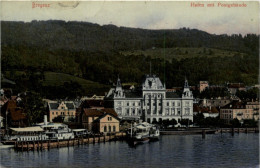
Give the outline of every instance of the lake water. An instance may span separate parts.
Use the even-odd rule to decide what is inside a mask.
[[[130,147],[125,141],[109,142],[104,143],[88,144],[87,145],[56,149],[52,149],[40,152],[35,151],[23,152],[17,152],[12,149],[1,149],[0,153],[1,157],[1,167],[83,167],[104,167],[119,168],[124,167],[128,168],[135,167],[147,167],[151,168],[164,167],[211,167],[240,168],[259,167],[259,134],[249,133],[251,134],[243,134],[245,133],[235,134],[232,138],[231,134],[226,133],[224,134],[206,135],[206,139],[202,139],[201,135],[165,135],[160,137],[160,141],[139,145],[134,148]]]

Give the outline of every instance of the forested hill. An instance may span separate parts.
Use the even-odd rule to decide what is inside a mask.
[[[166,87],[170,88],[174,86],[183,86],[184,79],[185,75],[189,80],[189,85],[197,85],[200,80],[207,80],[212,84],[223,84],[226,82],[242,82],[249,86],[258,83],[259,59],[258,54],[259,36],[254,34],[245,35],[244,37],[240,35],[214,35],[199,30],[186,28],[169,30],[149,30],[133,28],[119,27],[112,25],[101,26],[96,24],[81,22],[47,21],[33,21],[29,23],[1,21],[1,47],[2,51],[1,60],[1,71],[3,76],[16,82],[16,92],[28,90],[36,90],[41,93],[46,97],[56,98],[64,93],[65,87],[67,96],[69,91],[72,91],[71,95],[104,94],[116,80],[119,74],[122,82],[135,83],[140,83],[141,79],[143,75],[149,73],[149,69],[150,61],[152,64],[152,73],[156,74],[166,83]],[[76,91],[75,92],[75,88],[80,88]]]
[[[213,35],[199,30],[183,28],[182,29],[162,30],[150,30],[133,28],[119,27],[112,25],[106,25],[102,26],[95,24],[84,22],[47,21],[33,21],[28,23],[20,22],[1,21],[2,41],[2,46],[10,45],[12,46],[23,45],[33,47],[48,48],[49,50],[64,49],[78,51],[82,50],[93,51],[131,50],[147,49],[153,47],[161,48],[166,47],[166,48],[179,47],[201,47],[214,48],[246,52],[251,50],[255,50],[258,46],[258,38],[254,35],[248,35],[244,38],[240,35],[233,35],[229,36],[225,35]]]

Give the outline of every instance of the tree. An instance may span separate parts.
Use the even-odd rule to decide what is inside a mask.
[[[237,128],[241,126],[241,125],[238,119],[236,118],[230,121],[230,122],[232,126],[232,127],[236,127]]]
[[[181,119],[180,122],[181,125],[185,125],[186,127],[192,124],[192,121],[188,119]]]
[[[175,126],[177,123],[178,122],[174,119],[170,120],[170,123],[168,124]]]
[[[33,92],[26,92],[21,96],[22,98],[22,106],[24,107],[24,111],[26,114],[28,121],[28,123],[30,126],[39,122],[41,122],[43,121],[43,117],[45,113],[44,102],[43,104],[42,98],[41,98],[39,93]]]
[[[55,122],[62,123],[64,121],[64,117],[60,116],[55,117],[52,121]]]
[[[203,126],[204,124],[204,115],[201,113],[197,113],[199,114],[194,115],[194,124],[198,125],[199,126]]]

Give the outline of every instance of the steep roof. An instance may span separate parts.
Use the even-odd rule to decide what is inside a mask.
[[[151,90],[157,89],[155,90],[159,89],[160,90],[165,89],[160,79],[155,75],[146,75],[143,79],[142,85],[142,89],[148,90],[146,89],[150,90],[153,89]]]
[[[73,103],[65,103],[65,105],[66,105],[68,109],[75,109],[75,107]]]
[[[51,109],[58,109],[59,105],[58,103],[49,103]]]
[[[100,117],[93,121],[96,122],[100,121],[100,120],[108,115],[111,116],[117,120],[119,121],[121,120],[117,117],[115,117],[115,116],[108,113],[106,113],[100,116]]]
[[[142,98],[142,93],[137,91],[132,91],[130,92],[125,92],[125,97],[128,98]]]
[[[229,85],[228,83],[228,88],[243,88],[246,86],[242,83],[230,83]]]
[[[17,104],[16,100],[9,100],[9,101],[5,103],[3,107],[1,109],[1,115],[4,116],[5,116],[5,112],[7,111],[10,112],[11,119],[14,121],[24,120],[26,119],[26,115],[21,107],[18,107]]]
[[[180,96],[175,92],[166,92],[166,98],[180,98]]]
[[[224,106],[222,109],[246,109],[246,103],[245,102],[233,101],[232,102]]]
[[[50,101],[52,102],[48,102],[50,109],[58,109],[58,108],[60,104],[58,101]],[[63,101],[67,108],[70,109],[75,109],[75,106],[74,102],[70,101]]]
[[[195,104],[193,106],[193,110],[194,112],[209,113],[219,113],[218,109],[217,108],[213,106],[214,107],[200,107],[199,105]]]
[[[105,114],[110,114],[114,116],[115,117],[117,117],[117,114],[114,109],[110,108],[100,109],[92,109],[84,108],[86,109],[82,109],[84,110],[84,114],[89,117],[99,117]]]

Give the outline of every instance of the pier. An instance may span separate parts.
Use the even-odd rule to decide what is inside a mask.
[[[52,148],[68,147],[72,146],[90,144],[101,143],[101,142],[105,143],[109,141],[113,141],[122,140],[125,138],[126,134],[122,132],[111,135],[94,135],[86,137],[81,137],[73,139],[61,140],[53,140],[33,141],[16,141],[15,144],[14,149],[18,151],[33,151],[38,150],[36,151],[43,150],[48,150]]]
[[[168,129],[164,129],[160,130],[160,134],[163,135],[185,135],[202,134],[204,137],[205,135],[206,134],[224,133],[259,133],[259,128],[257,127],[255,128],[186,128]]]

